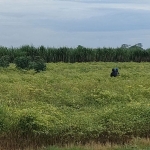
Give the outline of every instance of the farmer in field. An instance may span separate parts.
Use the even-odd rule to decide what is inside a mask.
[[[117,77],[119,74],[118,68],[117,67],[116,69]]]
[[[115,77],[119,75],[119,73],[118,68],[113,68],[111,74],[110,75],[111,77]]]

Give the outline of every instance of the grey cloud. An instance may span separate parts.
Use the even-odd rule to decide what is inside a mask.
[[[136,43],[139,42],[143,42],[143,45],[148,45],[148,41],[150,28],[149,26],[150,22],[148,18],[150,14],[150,0],[121,0],[123,1],[117,0],[42,0],[26,0],[22,1],[18,0],[13,1],[11,0],[0,0],[0,31],[1,35],[0,40],[0,45],[10,45],[35,44],[33,45],[43,44],[46,46],[63,46],[61,45],[70,46],[74,46],[79,44],[87,46],[118,46],[123,43],[127,43],[131,41]]]
[[[149,24],[150,24],[150,20],[148,20],[149,13],[134,12],[130,12],[130,11],[125,13],[124,11],[118,11],[120,12],[115,12],[115,14],[110,14],[107,16],[98,16],[80,20],[75,20],[77,19],[71,20],[66,20],[48,19],[42,19],[35,22],[36,25],[41,27],[48,28],[59,31],[75,32],[73,31],[79,32],[77,31],[83,32],[88,31],[88,32],[107,31],[123,31],[143,29],[150,29]]]

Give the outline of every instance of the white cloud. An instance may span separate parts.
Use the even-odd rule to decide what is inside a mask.
[[[74,46],[79,44],[83,44],[89,46],[112,46],[121,45],[121,43],[126,43],[132,41],[136,43],[143,41],[143,45],[148,45],[148,34],[150,30],[149,24],[150,24],[149,18],[150,12],[150,0],[121,0],[70,0],[27,0],[0,0],[0,31],[1,35],[0,40],[1,41],[0,45],[7,45],[9,46],[27,44],[32,44],[36,45],[41,44],[53,46],[59,46],[63,45]]]

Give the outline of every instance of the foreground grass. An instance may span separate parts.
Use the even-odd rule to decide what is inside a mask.
[[[108,63],[95,62],[91,63],[76,63],[72,64],[58,63],[53,63],[47,64],[47,71],[39,73],[33,71],[17,70],[13,64],[9,68],[5,69],[0,68],[0,104],[0,146],[7,149],[31,147],[35,149],[39,147],[51,145],[64,145],[72,143],[76,145],[89,143],[91,141],[104,144],[108,143],[124,144],[130,142],[134,136],[135,137],[148,138],[150,134],[150,100],[149,102],[150,96],[150,70],[149,63]],[[110,74],[112,67],[117,67],[119,66],[120,76],[116,78],[110,78]]]
[[[44,150],[149,150],[150,148],[150,139],[145,139],[135,138],[131,140],[130,143],[123,145],[119,145],[107,143],[108,144],[103,145],[99,143],[93,143],[87,144],[83,146],[84,145],[77,146],[71,145],[67,145],[63,147],[53,146],[51,146],[47,148],[43,149]]]

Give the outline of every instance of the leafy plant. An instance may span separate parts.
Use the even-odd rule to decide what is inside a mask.
[[[15,63],[17,68],[26,69],[33,69],[37,72],[44,71],[46,70],[46,65],[43,59],[38,56],[35,57],[33,61],[31,61],[31,57],[25,57],[21,56],[23,57],[18,57],[15,59]]]
[[[36,117],[34,115],[30,114],[25,114],[23,115],[19,118],[19,119],[17,127],[17,129],[23,133],[33,133],[39,129],[39,127],[36,121]]]
[[[7,68],[5,67],[9,67],[9,56],[5,55],[6,56],[2,56],[0,59],[0,67]]]
[[[16,60],[14,62],[17,68],[26,69],[28,69],[30,61],[31,60],[30,57],[20,56],[22,57],[18,57],[14,59]]]
[[[32,62],[33,67],[36,72],[45,71],[46,69],[46,65],[43,59],[39,57],[35,57],[35,59],[33,63]]]

